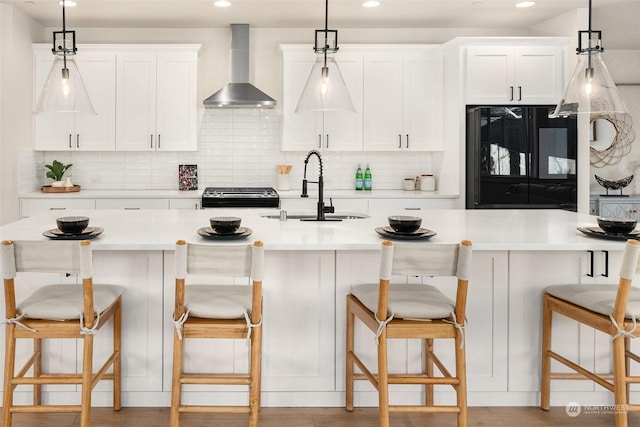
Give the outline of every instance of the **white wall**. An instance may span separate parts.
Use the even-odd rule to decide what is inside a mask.
[[[0,225],[18,218],[17,198],[19,185],[18,157],[21,149],[29,149],[32,145],[32,58],[31,42],[42,37],[42,27],[36,23],[16,8],[0,3],[0,55],[2,59],[0,63],[0,110],[1,114],[0,141]]]

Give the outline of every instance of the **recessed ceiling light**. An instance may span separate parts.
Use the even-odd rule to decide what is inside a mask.
[[[217,7],[227,7],[231,6],[231,2],[226,0],[217,0],[219,1],[215,1],[214,4]]]
[[[64,4],[65,7],[73,7],[77,6],[77,3],[75,1],[69,0],[61,0],[59,3],[60,7],[61,6]]]
[[[379,1],[372,0],[368,0],[370,1],[366,1],[362,4],[364,8],[365,7],[370,8],[377,7],[381,4],[380,3]]]
[[[516,7],[521,8],[525,8],[530,7],[535,5],[535,1],[525,1],[516,4]]]

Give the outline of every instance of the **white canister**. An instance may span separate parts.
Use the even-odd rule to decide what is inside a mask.
[[[277,190],[286,191],[290,190],[290,174],[286,174],[282,173],[284,174],[277,174],[277,184],[276,186]]]
[[[420,190],[423,191],[434,191],[436,190],[436,186],[435,177],[431,174],[422,174],[420,180]]]
[[[403,190],[410,191],[412,191],[416,189],[416,182],[414,178],[405,178],[403,181]]]

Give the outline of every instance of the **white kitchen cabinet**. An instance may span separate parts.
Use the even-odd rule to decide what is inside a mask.
[[[398,213],[402,213],[411,215],[412,213],[419,216],[421,210],[438,209],[456,209],[457,205],[457,198],[419,198],[409,197],[407,198],[382,199],[375,198],[369,199],[369,210],[373,212],[379,210],[392,208],[398,211]]]
[[[565,64],[564,47],[558,46],[471,46],[466,48],[465,81],[465,103],[469,105],[488,104],[556,104],[562,95],[565,84]]]
[[[80,47],[75,59],[95,111],[96,115],[85,113],[42,113],[34,115],[34,149],[64,151],[72,150],[93,151],[113,151],[115,147],[116,126],[115,122],[116,94],[116,53],[107,49]],[[45,84],[54,59],[50,46],[34,45],[34,110],[42,89]]]
[[[152,209],[169,209],[169,199],[137,199],[133,198],[119,199],[104,199],[100,198],[95,200],[95,209],[118,209],[129,210]]]
[[[173,199],[169,199],[169,209],[194,209],[196,210],[201,208],[201,196],[196,198],[187,198]]]
[[[197,151],[197,107],[196,102],[197,92],[197,47],[171,47],[165,46],[156,48],[149,47],[125,49],[117,54],[117,117],[116,150],[121,151]]]
[[[372,151],[396,151],[400,150],[419,151],[441,150],[443,145],[443,94],[444,78],[443,53],[441,47],[399,48],[365,52],[363,81],[364,87],[364,120],[363,125],[364,149]]]
[[[20,198],[20,217],[28,217],[42,213],[48,210],[59,211],[62,217],[64,215],[66,210],[77,209],[95,209],[95,199],[73,198],[54,198],[32,199]]]
[[[94,269],[94,282],[120,285],[126,287],[122,297],[122,391],[126,393],[136,391],[141,392],[162,391],[163,359],[161,326],[165,320],[161,309],[163,300],[163,256],[161,251],[94,251],[93,255]],[[106,328],[102,329],[94,349],[94,360],[105,360],[111,349],[112,327],[109,323]],[[95,391],[112,391],[112,382],[103,382],[96,387]],[[82,368],[82,348],[78,348],[78,373]],[[110,392],[99,396],[105,399],[105,404],[110,404]]]
[[[283,129],[282,150],[287,151],[307,151],[312,149],[321,150],[354,151],[362,150],[362,86],[361,82],[362,68],[362,56],[341,50],[335,57],[357,112],[333,111],[321,112],[305,111],[296,113],[295,109],[317,55],[307,46],[299,46],[291,47],[281,46],[283,57],[283,95],[282,100],[283,122]]]

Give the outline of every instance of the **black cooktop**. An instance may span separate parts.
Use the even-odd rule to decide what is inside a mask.
[[[202,194],[202,208],[228,207],[279,207],[279,196],[276,190],[271,187],[207,187]]]

